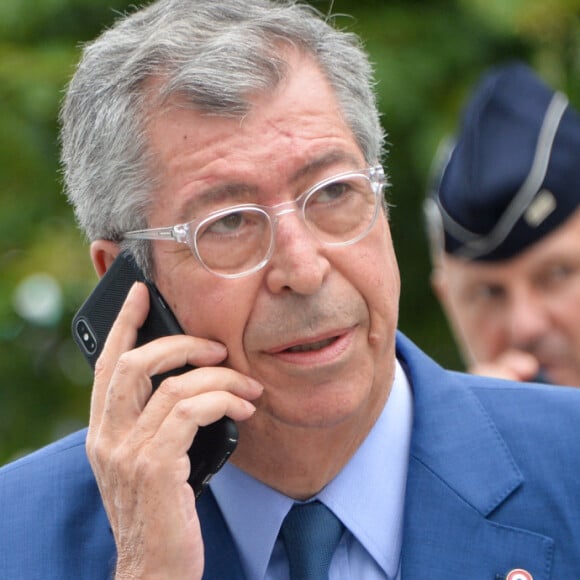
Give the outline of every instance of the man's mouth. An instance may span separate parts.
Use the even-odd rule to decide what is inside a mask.
[[[311,343],[297,345],[289,348],[283,351],[284,352],[296,353],[303,352],[308,352],[322,349],[328,346],[338,339],[336,337],[332,337],[327,339]]]
[[[297,338],[279,346],[266,351],[269,355],[282,362],[307,368],[333,364],[337,363],[345,357],[354,341],[355,331],[355,326],[342,329],[334,329],[327,332],[320,332],[317,336]]]

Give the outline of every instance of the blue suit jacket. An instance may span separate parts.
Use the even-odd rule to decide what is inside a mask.
[[[397,353],[410,379],[414,396],[414,422],[406,499],[402,567],[403,580],[497,580],[516,567],[529,571],[535,580],[571,580],[580,576],[580,389],[512,383],[444,371],[400,334]],[[76,433],[0,470],[0,579],[34,580],[103,579],[111,576],[115,559],[114,542],[84,450],[85,432]],[[197,502],[206,546],[206,580],[244,579],[234,545],[211,493],[207,491]]]

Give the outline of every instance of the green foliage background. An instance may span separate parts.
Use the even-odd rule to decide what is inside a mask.
[[[57,113],[62,94],[79,54],[79,44],[94,37],[120,13],[134,4],[132,0],[1,0],[0,5],[0,373],[0,464],[86,424],[90,397],[91,373],[72,341],[69,328],[72,315],[96,282],[84,239],[77,229],[62,192],[58,163]],[[461,363],[448,328],[428,285],[429,262],[420,209],[431,161],[440,139],[455,129],[460,108],[474,82],[487,67],[516,57],[529,61],[550,84],[566,91],[577,108],[580,101],[580,0],[334,0],[333,11],[339,25],[362,34],[376,67],[381,109],[390,144],[387,164],[391,178],[392,228],[403,280],[400,328],[444,365],[461,369]],[[311,0],[323,13],[329,10],[330,0]]]

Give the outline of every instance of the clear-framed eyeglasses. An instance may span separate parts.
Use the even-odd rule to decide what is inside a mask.
[[[223,278],[239,278],[256,272],[268,263],[274,251],[276,225],[281,216],[295,212],[300,215],[312,234],[322,243],[333,246],[344,246],[356,243],[367,235],[375,223],[383,202],[383,189],[386,181],[383,168],[379,165],[366,169],[342,173],[323,180],[307,190],[294,200],[270,206],[243,204],[220,209],[186,223],[173,226],[138,230],[127,232],[123,235],[123,239],[166,240],[187,244],[196,258],[205,269]]]

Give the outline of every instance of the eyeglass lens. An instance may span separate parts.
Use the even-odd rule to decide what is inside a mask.
[[[267,211],[257,206],[241,210],[233,208],[210,216],[196,228],[194,243],[197,254],[207,268],[219,274],[232,275],[243,273],[256,267],[268,258],[272,247],[274,235],[272,221]],[[310,192],[304,202],[302,214],[305,222],[313,234],[321,241],[328,244],[345,244],[356,240],[365,235],[372,225],[377,209],[377,200],[369,179],[361,174],[340,178],[322,184]]]

